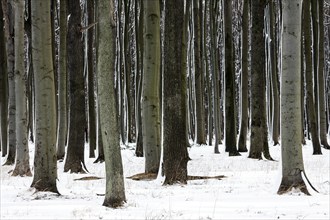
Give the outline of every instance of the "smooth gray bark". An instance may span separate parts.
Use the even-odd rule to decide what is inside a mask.
[[[56,184],[57,176],[56,143],[56,115],[55,92],[55,84],[53,64],[52,53],[52,45],[50,11],[50,1],[31,1],[32,31],[32,56],[34,68],[35,94],[35,127],[36,131],[35,138],[34,178],[31,187],[35,188],[39,191],[49,191],[58,193]]]
[[[309,194],[307,190],[306,186],[302,177],[302,172],[304,172],[304,168],[301,141],[301,129],[302,125],[301,114],[301,57],[301,47],[300,43],[301,37],[301,26],[302,0],[283,0],[282,3],[283,18],[282,45],[282,55],[281,96],[281,103],[280,108],[281,114],[281,147],[282,169],[282,180],[277,194],[282,194],[287,192],[294,188],[299,190],[306,194]]]
[[[27,75],[26,77],[24,62],[25,55],[24,48],[24,14],[25,0],[14,0],[15,10],[15,55],[15,81],[16,121],[16,151],[15,166],[12,176],[32,176],[30,168],[29,159],[28,136],[28,125],[27,121],[28,117],[27,110],[26,83]]]
[[[116,48],[115,50],[116,34],[116,25],[114,15],[115,6],[113,0],[108,1],[104,0],[98,2],[98,9],[99,21],[98,26],[99,30],[98,35],[98,62],[97,66],[98,74],[98,90],[100,121],[103,142],[104,146],[106,174],[106,192],[103,204],[104,206],[113,207],[115,208],[123,205],[126,200],[123,173],[122,161],[120,147],[119,129],[115,96],[114,82],[115,60]]]
[[[143,142],[145,161],[145,173],[158,173],[160,163],[161,145],[161,130],[160,123],[161,119],[160,114],[160,61],[160,12],[159,1],[144,1],[144,8],[144,42],[143,61],[144,59],[142,90],[142,126]]]

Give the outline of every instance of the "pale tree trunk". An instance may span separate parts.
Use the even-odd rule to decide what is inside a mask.
[[[15,78],[16,112],[16,154],[15,167],[12,175],[15,176],[32,176],[30,168],[29,160],[28,137],[27,108],[26,85],[26,79],[27,79],[25,71],[24,60],[25,55],[24,50],[24,12],[25,0],[15,0],[14,4],[15,6],[15,44]]]
[[[7,152],[7,136],[8,138],[7,131],[8,121],[7,117],[8,113],[8,85],[7,64],[7,57],[6,50],[4,49],[0,51],[0,119],[1,123],[0,125],[1,131],[0,129],[1,138],[0,136],[1,148],[1,154],[3,157],[6,156]],[[5,24],[3,19],[0,19],[0,48],[6,48],[5,41],[5,37],[4,28]],[[0,2],[0,18],[3,18],[3,14],[2,5]]]
[[[325,149],[330,149],[330,146],[327,140],[327,120],[326,116],[325,91],[325,82],[324,77],[325,79],[324,68],[324,52],[325,54],[324,46],[325,48],[324,39],[324,1],[322,0],[318,0],[319,18],[319,50],[318,71],[317,75],[318,89],[318,100],[319,98],[318,104],[319,114],[318,112],[319,122],[319,131],[320,139],[321,143]]]
[[[13,6],[10,2],[12,1],[2,0],[2,5],[4,13],[5,27],[6,44],[7,58],[7,62],[8,84],[8,125],[7,130],[8,134],[7,149],[7,156],[6,161],[4,165],[10,165],[14,164],[15,160],[16,148],[15,115],[15,92],[14,69],[14,63],[15,59],[14,50],[14,11]]]
[[[249,92],[248,88],[249,72],[248,67],[249,63],[248,59],[249,53],[249,40],[248,42],[249,34],[249,0],[244,0],[243,10],[242,25],[242,39],[241,37],[242,45],[241,61],[242,63],[241,77],[240,94],[240,127],[239,131],[238,150],[240,152],[247,152],[246,141],[247,143],[247,138],[248,122],[249,124],[248,117],[248,96]]]
[[[251,44],[252,49],[251,54],[251,101],[250,106],[251,118],[250,122],[251,126],[249,158],[258,159],[262,159],[262,153],[266,159],[272,159],[269,154],[268,137],[267,121],[266,112],[266,88],[265,81],[266,77],[265,68],[265,41],[263,32],[264,26],[264,16],[265,0],[260,1],[252,1],[251,9],[252,11],[252,21]]]
[[[57,138],[57,159],[62,160],[64,159],[65,152],[65,148],[67,136],[67,48],[66,42],[67,32],[67,0],[60,0],[60,29],[59,52],[59,62],[58,85],[58,115]]]
[[[304,41],[305,61],[305,69],[306,91],[307,110],[308,114],[310,131],[313,145],[313,154],[321,154],[321,147],[318,135],[317,125],[317,119],[315,113],[315,107],[313,93],[313,75],[312,56],[311,45],[312,47],[311,40],[311,14],[310,12],[311,0],[303,0],[303,29],[304,33],[303,37]]]
[[[301,137],[302,118],[301,111],[301,58],[301,47],[300,43],[301,37],[301,22],[302,0],[283,0],[282,3],[283,21],[282,42],[282,58],[281,93],[281,103],[280,107],[281,123],[281,147],[282,169],[282,180],[277,194],[282,194],[287,192],[294,188],[298,189],[304,193],[309,195],[306,186],[302,177],[302,172],[304,172],[304,167],[302,154]]]
[[[195,93],[196,99],[195,104],[196,108],[195,121],[195,135],[197,144],[206,144],[205,131],[204,109],[203,90],[202,84],[203,78],[202,64],[201,55],[201,19],[199,14],[201,5],[199,5],[199,0],[193,0],[193,19],[194,25],[193,32],[194,38],[193,36],[194,41],[193,43],[194,47],[193,52],[194,50],[194,64],[195,86]]]
[[[161,144],[160,115],[160,95],[159,93],[160,79],[160,12],[159,1],[144,1],[144,20],[145,24],[144,29],[144,47],[143,60],[144,68],[142,91],[142,127],[145,162],[145,173],[158,173],[161,149],[160,144]]]
[[[165,5],[165,18],[164,41],[164,69],[163,106],[164,112],[163,119],[164,123],[163,128],[163,149],[164,153],[163,158],[163,167],[165,175],[165,179],[164,184],[187,183],[187,163],[189,159],[187,149],[188,145],[187,140],[187,125],[186,108],[187,104],[186,99],[186,73],[182,72],[184,55],[182,47],[184,39],[183,35],[184,17],[184,1],[168,0]]]
[[[110,207],[117,207],[122,206],[126,199],[125,196],[125,192],[122,161],[120,147],[119,128],[117,114],[117,110],[115,98],[114,80],[115,62],[115,57],[116,51],[115,46],[116,40],[116,25],[114,15],[114,0],[109,1],[99,1],[98,4],[99,25],[98,40],[98,62],[97,66],[98,70],[98,93],[99,103],[100,123],[104,147],[106,170],[106,190],[105,199],[103,205]]]
[[[50,15],[50,1],[31,1],[32,31],[32,53],[34,70],[35,90],[35,118],[36,122],[35,127],[36,131],[35,138],[34,178],[31,187],[35,188],[39,191],[48,191],[58,193],[56,182],[57,178],[56,147],[56,116],[55,93],[55,85],[53,65],[52,52],[51,24]]]
[[[238,156],[240,155],[236,147],[236,117],[235,94],[235,79],[234,56],[234,48],[232,30],[232,1],[224,0],[223,9],[224,13],[223,17],[224,23],[224,60],[225,58],[224,65],[225,63],[224,70],[224,102],[225,118],[224,116],[225,124],[225,148],[226,152],[229,152],[229,156]]]

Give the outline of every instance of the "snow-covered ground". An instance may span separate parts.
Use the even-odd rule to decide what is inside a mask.
[[[192,180],[186,185],[163,186],[161,178],[153,181],[136,181],[125,178],[125,187],[127,202],[122,208],[116,209],[107,208],[102,205],[104,197],[99,195],[105,193],[105,179],[80,181],[73,180],[86,176],[92,176],[105,177],[104,164],[93,164],[94,159],[85,158],[89,174],[77,174],[63,173],[64,162],[58,162],[58,180],[57,184],[61,197],[48,193],[35,193],[30,187],[33,177],[12,177],[9,173],[14,166],[1,166],[1,219],[330,219],[329,203],[330,197],[330,152],[323,149],[323,155],[313,156],[311,143],[303,147],[306,174],[319,193],[314,192],[309,186],[310,196],[306,196],[296,192],[280,196],[276,194],[280,180],[280,146],[270,146],[271,154],[276,161],[257,160],[247,159],[247,152],[238,157],[229,157],[223,150],[223,146],[220,146],[221,154],[213,154],[213,146],[192,146],[189,150],[189,155],[192,159],[188,164],[188,171],[190,175],[212,176],[225,175],[225,179]],[[135,157],[133,148],[124,148],[122,152],[125,177],[144,172],[144,158]],[[33,156],[33,145],[29,151]]]

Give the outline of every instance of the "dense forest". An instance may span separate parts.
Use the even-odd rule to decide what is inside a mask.
[[[4,165],[14,165],[12,176],[33,176],[32,187],[39,191],[47,191],[59,193],[56,184],[57,172],[83,173],[88,171],[84,161],[85,153],[97,163],[106,162],[106,192],[103,206],[118,207],[126,201],[121,152],[121,147],[135,142],[135,157],[145,157],[145,175],[158,174],[165,176],[164,185],[185,184],[190,177],[187,171],[189,156],[187,149],[191,142],[201,145],[213,145],[215,154],[219,153],[219,147],[224,146],[228,156],[240,156],[242,152],[248,152],[248,158],[262,160],[273,160],[268,145],[281,145],[282,180],[277,194],[284,194],[294,187],[309,195],[304,179],[308,179],[305,173],[301,147],[308,138],[312,141],[314,155],[330,149],[330,6],[329,0],[157,0],[0,0],[0,112],[1,156],[6,158]],[[33,170],[30,166],[28,149],[32,141],[35,145]],[[56,170],[59,162],[65,163],[64,170]]]

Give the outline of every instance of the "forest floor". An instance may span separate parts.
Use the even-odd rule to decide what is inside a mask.
[[[113,209],[102,206],[105,190],[105,172],[104,163],[93,164],[94,159],[86,158],[86,163],[89,173],[85,174],[72,174],[63,172],[64,162],[58,162],[58,180],[57,185],[61,196],[48,193],[37,193],[30,189],[33,177],[13,177],[8,173],[15,167],[11,166],[1,166],[1,214],[0,219],[330,219],[330,151],[322,149],[324,155],[312,155],[312,147],[309,140],[303,148],[304,160],[306,173],[310,181],[319,192],[318,194],[309,187],[308,188],[312,196],[306,196],[298,192],[293,192],[280,196],[276,193],[281,180],[280,146],[270,146],[271,155],[276,161],[259,160],[247,159],[248,154],[243,152],[241,157],[230,157],[224,151],[223,146],[220,147],[221,154],[213,154],[213,146],[205,146],[193,145],[189,150],[189,155],[192,160],[188,162],[188,174],[196,176],[216,176],[225,175],[225,178],[214,179],[189,180],[187,185],[162,186],[163,178],[159,177],[155,180],[134,180],[127,178],[136,174],[144,172],[144,158],[138,158],[134,156],[134,146],[122,147],[122,153],[127,203],[121,208]],[[30,143],[30,155],[33,156],[34,146]],[[30,165],[34,164],[31,158]]]

